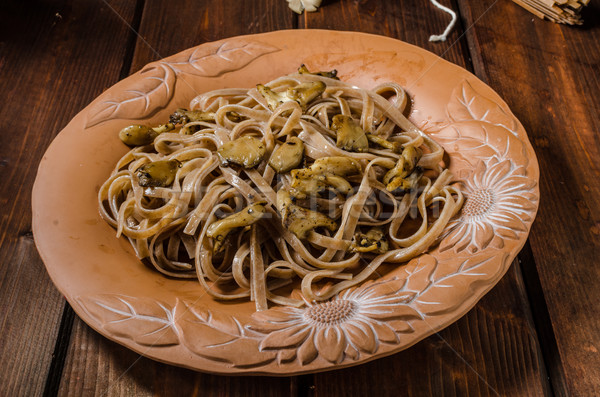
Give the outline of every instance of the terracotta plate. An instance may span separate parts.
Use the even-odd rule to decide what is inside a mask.
[[[387,37],[357,33],[311,30],[294,30],[239,37],[204,44],[151,64],[107,90],[76,116],[52,143],[41,162],[33,191],[33,216],[35,241],[52,279],[80,317],[101,334],[144,355],[160,361],[208,372],[285,375],[318,371],[354,365],[403,350],[460,318],[501,278],[524,243],[538,207],[538,164],[524,129],[497,94],[470,73],[422,49]],[[213,301],[196,282],[169,279],[141,264],[125,240],[115,238],[115,231],[100,219],[96,202],[97,190],[127,148],[118,140],[117,131],[136,120],[157,124],[177,107],[186,106],[197,93],[224,87],[249,87],[295,71],[301,62],[316,70],[338,69],[341,79],[368,89],[386,81],[395,81],[407,89],[413,101],[409,118],[445,147],[450,159],[450,168],[463,184],[468,198],[459,217],[448,226],[448,234],[436,248],[402,266],[391,269],[379,280],[371,281],[347,291],[331,301],[302,309],[272,308],[257,315],[251,302],[224,303]]]

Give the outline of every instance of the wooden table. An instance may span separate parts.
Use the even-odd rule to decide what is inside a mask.
[[[429,43],[429,35],[442,32],[450,17],[424,0],[325,0],[318,12],[298,16],[290,11],[285,0],[149,0],[41,1],[33,3],[9,0],[1,4],[2,30],[0,41],[0,169],[3,176],[0,188],[0,300],[1,304],[0,395],[178,395],[407,395],[600,396],[600,227],[600,77],[600,4],[592,0],[584,14],[584,27],[561,26],[535,18],[509,0],[442,0],[459,13],[459,21],[446,42]],[[541,165],[541,205],[528,242],[505,277],[462,319],[404,352],[356,367],[319,374],[277,378],[217,376],[190,371],[152,361],[102,337],[80,320],[54,287],[36,250],[31,231],[31,190],[39,161],[49,144],[70,119],[101,92],[149,62],[205,42],[243,34],[304,27],[362,31],[397,38],[422,47],[469,70],[498,91],[527,130]]]

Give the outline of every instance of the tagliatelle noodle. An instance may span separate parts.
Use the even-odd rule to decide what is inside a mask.
[[[443,163],[444,150],[403,115],[410,98],[396,83],[383,84],[371,90],[361,89],[335,79],[308,74],[292,74],[265,84],[274,91],[281,92],[300,84],[320,81],[326,84],[325,92],[303,109],[297,102],[289,101],[272,110],[257,89],[223,89],[201,94],[191,101],[190,108],[214,113],[214,121],[198,121],[185,124],[177,132],[165,132],[157,136],[152,144],[133,148],[118,161],[112,174],[99,190],[98,199],[101,216],[122,236],[128,238],[137,255],[166,276],[198,280],[203,289],[216,299],[252,299],[258,311],[268,308],[268,302],[283,305],[301,306],[306,302],[326,300],[343,290],[377,275],[377,268],[384,263],[403,263],[421,254],[434,244],[448,222],[460,209],[464,198]],[[298,206],[305,203],[328,209],[327,214],[336,221],[337,229],[332,231],[317,228],[301,239],[285,227],[276,206],[278,190],[291,188],[292,179],[289,173],[277,174],[269,164],[270,155],[292,135],[304,142],[304,166],[309,167],[316,159],[334,156],[351,157],[360,163],[361,173],[348,177],[353,190],[347,195],[321,196],[297,202]],[[367,152],[353,152],[337,147],[331,119],[336,114],[351,116],[365,132],[402,145],[418,147],[423,152],[417,165],[425,171],[416,188],[404,193],[390,192],[382,181],[382,175],[396,164],[401,155],[372,143]],[[226,143],[247,135],[262,139],[267,153],[257,166],[247,169],[223,164],[216,151]],[[254,203],[265,203],[265,215],[255,223],[230,233],[222,250],[215,252],[214,241],[206,233],[211,224]],[[173,184],[167,187],[141,187],[135,172],[142,166],[158,160],[177,160],[179,165]],[[390,249],[381,254],[355,252],[352,247],[354,235],[373,227],[383,229]],[[301,299],[282,287],[300,279]],[[414,225],[407,234],[405,227],[408,218]],[[431,214],[431,206],[438,206],[439,214]]]

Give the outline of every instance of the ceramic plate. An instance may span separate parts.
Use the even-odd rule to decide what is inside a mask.
[[[52,280],[78,314],[89,325],[108,338],[153,359],[198,370],[219,373],[290,375],[355,365],[405,349],[463,316],[503,275],[526,240],[538,206],[538,165],[525,131],[500,97],[472,74],[420,48],[389,38],[359,33],[311,30],[294,30],[239,37],[204,44],[151,64],[107,90],[73,119],[55,139],[42,159],[33,191],[33,216],[35,240]],[[448,225],[446,236],[439,245],[404,265],[389,269],[382,277],[346,291],[330,301],[299,309],[273,307],[256,315],[253,302],[220,303],[209,298],[197,282],[169,279],[141,264],[126,240],[115,238],[115,231],[99,217],[96,198],[98,189],[127,148],[118,140],[117,131],[136,120],[156,125],[178,107],[185,107],[197,93],[224,87],[249,87],[295,71],[302,62],[313,70],[338,69],[341,79],[366,89],[393,80],[406,88],[412,99],[410,119],[445,147],[450,159],[450,169],[463,184],[467,199],[459,217]]]

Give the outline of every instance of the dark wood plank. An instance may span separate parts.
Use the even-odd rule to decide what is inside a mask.
[[[527,130],[537,154],[541,171],[541,201],[539,213],[530,236],[531,247],[549,315],[547,324],[555,335],[558,355],[548,351],[549,367],[559,370],[552,378],[555,394],[585,396],[600,394],[600,306],[600,268],[596,265],[600,253],[600,188],[598,162],[600,151],[600,81],[598,74],[600,63],[600,10],[597,2],[591,2],[584,14],[587,24],[580,28],[558,25],[537,19],[515,4],[490,0],[475,2],[460,0],[468,24],[480,17],[469,34],[469,43],[481,56],[475,68],[480,76],[501,94]],[[511,28],[504,28],[508,20]]]
[[[475,307],[457,322],[438,333],[429,337],[410,348],[397,354],[356,367],[314,375],[315,396],[359,395],[396,396],[401,390],[401,395],[412,396],[499,396],[534,396],[551,395],[545,377],[544,364],[537,345],[536,331],[528,313],[527,299],[523,292],[519,266],[513,265],[506,276]]]
[[[157,0],[148,0],[145,5],[143,19],[132,65],[131,72],[139,70],[147,63],[166,57],[203,43],[240,35],[260,33],[268,31],[293,28],[296,23],[296,16],[287,6],[287,2],[280,0],[262,0],[249,3],[241,3],[236,0],[225,0],[221,1],[213,0],[199,2],[192,0],[176,0],[168,2]]]
[[[200,373],[171,366],[141,357],[135,353],[102,337],[77,318],[73,327],[73,333],[60,387],[60,395],[79,395],[98,394],[132,396],[159,395],[163,396],[200,395],[206,396],[245,395],[297,395],[297,382],[295,378],[228,377]],[[137,71],[150,62],[205,42],[233,36],[294,27],[296,17],[285,1],[277,0],[256,1],[242,8],[237,0],[215,0],[200,2],[188,0],[184,1],[145,1],[144,8],[130,73]]]
[[[94,331],[77,318],[74,324],[73,342],[70,347],[69,358],[64,369],[64,375],[59,396],[86,395],[133,396],[190,396],[194,395],[213,396],[245,395],[250,396],[276,396],[292,394],[294,385],[289,378],[236,377],[201,374],[197,372],[153,361],[110,341]]]
[[[109,39],[125,32],[120,22],[115,23],[106,8],[85,2],[58,1],[38,2],[34,5],[18,1],[8,1],[0,6],[3,21],[0,48],[0,95],[3,99],[0,114],[2,133],[0,137],[0,167],[3,177],[0,186],[0,202],[2,209],[0,228],[0,297],[3,309],[0,315],[2,340],[0,344],[0,389],[4,395],[40,395],[44,390],[61,321],[64,299],[53,286],[35,247],[31,230],[31,189],[42,154],[56,133],[86,104],[118,77],[125,46]],[[130,17],[132,9],[125,5],[118,8],[125,17]]]
[[[0,344],[0,390],[3,395],[40,395],[44,390],[61,321],[64,300],[52,284],[35,247],[31,230],[31,190],[39,162],[47,146],[59,130],[86,104],[117,79],[125,47],[111,38],[125,32],[120,21],[114,21],[106,8],[94,3],[65,1],[37,2],[33,5],[27,2],[9,1],[0,5],[3,23],[0,46],[0,95],[3,99],[0,114],[2,132],[0,136],[0,167],[3,175],[0,191],[1,216],[0,225],[0,298],[2,304],[0,332],[2,336]],[[119,9],[126,18],[130,18],[133,9],[123,2]]]
[[[531,313],[528,309],[526,292],[517,269],[513,267],[505,278],[466,316],[437,335],[432,336],[405,352],[356,368],[315,375],[314,384],[317,395],[344,395],[357,394],[391,395],[405,389],[407,395],[548,395],[550,391]],[[459,23],[446,42],[432,43],[428,41],[430,34],[438,34],[444,30],[450,17],[426,2],[411,0],[393,2],[373,1],[346,1],[342,0],[323,7],[320,12],[303,16],[299,25],[308,28],[331,28],[341,30],[356,30],[394,37],[425,48],[471,71],[472,67],[466,41],[461,39],[462,29]],[[457,11],[457,4],[448,4]]]
[[[299,28],[330,29],[366,32],[396,38],[418,46],[432,52],[472,72],[465,38],[460,37],[462,33],[460,20],[445,42],[430,42],[429,37],[443,32],[451,19],[450,15],[436,8],[427,1],[413,0],[390,1],[368,0],[341,0],[328,2],[316,13],[304,13],[299,19]],[[458,8],[453,4],[447,4],[457,12]]]

